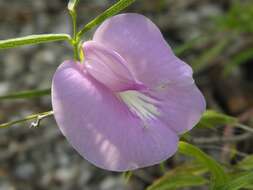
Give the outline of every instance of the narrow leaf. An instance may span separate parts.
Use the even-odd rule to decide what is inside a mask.
[[[240,174],[239,177],[236,178],[231,180],[227,183],[219,188],[219,189],[224,190],[238,190],[242,188],[252,184],[253,182],[253,171],[249,171],[251,172],[247,172],[243,174]]]
[[[219,41],[212,47],[207,51],[204,51],[202,55],[201,55],[195,60],[193,62],[192,66],[194,71],[198,71],[204,68],[211,63],[218,57],[220,56],[224,49],[228,44],[230,42],[230,38],[226,37],[225,37]]]
[[[189,187],[194,187],[203,185],[207,183],[208,182],[204,177],[200,176],[196,176],[189,174],[178,174],[180,175],[171,176],[161,183],[152,185],[146,190],[173,190],[178,188]]]
[[[154,183],[150,185],[147,189],[148,190],[156,190],[181,188],[186,187],[203,185],[208,182],[205,178],[199,176],[203,174],[207,171],[205,167],[197,163],[191,162],[186,164],[180,164],[182,165],[176,167],[168,172],[160,178],[154,181]]]
[[[232,61],[232,64],[238,65],[244,63],[248,60],[252,58],[253,56],[253,48],[249,48],[245,50],[239,53],[238,52],[238,56],[237,54]]]
[[[68,10],[72,12],[74,12],[79,1],[80,0],[69,0],[68,6]]]
[[[246,157],[242,160],[236,165],[236,168],[246,170],[253,170],[253,155],[250,155]]]
[[[49,89],[37,90],[24,91],[15,93],[13,93],[6,95],[0,96],[0,100],[11,99],[26,99],[30,98],[39,97],[43,96],[50,95],[51,91],[50,87]]]
[[[91,21],[82,28],[80,32],[78,32],[78,38],[82,38],[81,37],[83,34],[97,25],[101,23],[108,18],[118,13],[127,7],[135,1],[136,0],[120,0],[108,9]]]
[[[193,46],[197,46],[195,45],[206,43],[206,42],[208,39],[204,36],[200,36],[196,37],[192,39],[191,39],[183,44],[178,46],[172,50],[176,53],[175,54],[179,56],[180,55],[184,53],[193,48],[195,47]]]
[[[188,161],[187,163],[181,164],[168,172],[164,175],[161,179],[164,177],[173,175],[177,175],[183,173],[181,174],[185,173],[184,174],[199,175],[205,174],[208,170],[205,166],[202,166],[204,165],[200,163],[194,160],[195,161]],[[157,181],[159,181],[158,179]]]
[[[38,44],[43,43],[57,41],[70,40],[70,36],[66,34],[43,34],[39,35],[32,35],[24,37],[10,39],[4,40],[0,40],[0,49],[14,48],[15,47],[26,45]]]
[[[229,60],[229,63],[227,63],[224,70],[224,74],[226,75],[230,73],[234,69],[242,64],[247,63],[247,60],[249,60],[253,58],[253,48],[249,48],[245,50],[240,52]]]
[[[235,118],[222,113],[217,112],[212,110],[207,110],[203,115],[200,121],[197,125],[199,127],[207,127],[211,128],[216,126],[219,125],[223,125],[232,124],[230,125],[237,123],[237,119]]]
[[[210,157],[202,151],[197,147],[193,145],[189,144],[185,142],[180,141],[179,146],[179,152],[187,156],[190,156],[195,158],[196,159],[206,167],[208,168],[211,173],[212,188],[215,189],[215,188],[224,184],[228,181],[228,177],[223,169],[223,167],[216,161]]]

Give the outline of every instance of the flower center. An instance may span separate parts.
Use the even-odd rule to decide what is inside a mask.
[[[129,91],[124,91],[119,93],[119,96],[126,105],[127,105],[131,112],[135,114],[139,117],[144,121],[146,121],[150,119],[152,119],[159,115],[159,113],[157,107],[155,106],[156,100],[138,91],[132,90],[127,90]]]

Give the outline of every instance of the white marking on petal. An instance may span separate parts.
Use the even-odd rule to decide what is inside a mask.
[[[157,108],[155,105],[156,100],[140,92],[134,90],[130,90],[128,91],[121,92],[120,91],[119,96],[126,105],[128,106],[130,110],[138,116],[144,121],[149,120],[147,119],[152,119],[159,115],[159,113]]]

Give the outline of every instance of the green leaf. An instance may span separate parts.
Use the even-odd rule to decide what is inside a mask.
[[[245,50],[236,55],[232,61],[232,64],[238,65],[245,62],[253,57],[253,48],[249,48]]]
[[[250,155],[246,157],[238,163],[237,162],[236,168],[246,170],[253,170],[253,155]]]
[[[212,110],[207,110],[203,115],[201,119],[197,125],[197,127],[207,127],[211,128],[216,126],[218,125],[235,124],[237,123],[237,119],[235,118],[222,113],[217,112]]]
[[[196,60],[193,61],[192,66],[194,71],[198,71],[204,68],[218,57],[222,53],[224,49],[228,44],[230,41],[230,36],[227,36],[217,42],[213,47],[209,48],[209,50],[203,52],[203,54],[199,56]]]
[[[229,60],[229,64],[228,62],[225,66],[224,73],[225,75],[230,73],[233,69],[244,63],[246,63],[246,61],[251,59],[252,57],[253,59],[253,48],[249,48],[245,50],[241,52],[240,52]]]
[[[37,119],[41,117],[41,118],[46,117],[53,115],[53,111],[48,111],[46,112],[45,112],[34,114],[24,117],[24,118],[13,121],[8,122],[1,124],[0,123],[0,128],[6,128],[16,124],[31,120]]]
[[[224,184],[228,181],[228,177],[225,172],[222,166],[216,161],[210,157],[202,151],[197,147],[195,146],[182,141],[180,141],[179,144],[179,152],[187,156],[193,157],[201,163],[206,167],[208,168],[211,173],[211,188],[214,189]]]
[[[159,183],[154,184],[147,188],[147,190],[168,190],[186,187],[194,187],[203,185],[207,183],[208,182],[204,177],[200,176],[196,176],[189,174],[181,174],[174,176],[170,176],[170,177],[163,181],[159,181],[161,182]]]
[[[236,178],[231,180],[227,183],[223,185],[220,187],[218,188],[221,190],[238,190],[242,188],[252,184],[253,182],[253,169],[252,171],[244,173],[239,175],[240,176]]]
[[[37,90],[21,91],[22,92],[13,93],[6,95],[0,96],[0,100],[11,99],[25,99],[30,98],[39,97],[47,95],[50,95],[51,91],[50,87],[49,89]]]
[[[253,182],[244,186],[245,189],[253,190]]]
[[[83,34],[97,25],[101,23],[108,18],[118,13],[127,7],[135,1],[136,0],[120,0],[108,9],[91,21],[82,28],[78,33],[77,35],[80,39]]]
[[[234,1],[225,15],[217,17],[217,21],[218,26],[217,27],[218,29],[222,29],[224,31],[229,31],[226,29],[232,29],[235,31],[237,31],[247,33],[252,33],[253,31],[253,25],[252,21],[253,17],[253,5],[252,1]]]
[[[201,175],[207,172],[207,169],[203,166],[195,162],[188,162],[190,163],[182,164],[171,170],[164,175],[160,178],[154,181],[154,183],[150,185],[147,189],[148,190],[153,190],[172,189],[186,187],[194,186],[198,186],[206,184],[208,181],[204,178],[199,175]]]
[[[78,3],[79,3],[79,0],[69,0],[68,6],[68,10],[71,12],[74,12]]]
[[[180,55],[191,49],[198,44],[205,43],[207,43],[205,42],[209,39],[205,36],[200,36],[196,37],[192,39],[191,39],[183,44],[179,46],[178,46],[172,50],[175,52],[175,54],[179,56]]]
[[[188,161],[187,163],[183,164],[182,164],[179,166],[178,166],[172,170],[168,172],[165,176],[168,174],[170,175],[171,174],[176,175],[180,173],[186,173],[194,175],[200,175],[204,174],[209,170],[204,166],[202,166],[204,165],[200,163],[194,160],[195,161]]]
[[[42,34],[40,35],[32,35],[24,37],[10,39],[4,40],[0,40],[0,49],[14,48],[15,47],[27,45],[38,44],[42,43],[58,41],[69,40],[71,39],[69,35],[65,34]]]

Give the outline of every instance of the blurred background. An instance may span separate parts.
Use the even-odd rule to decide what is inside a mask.
[[[195,72],[194,77],[197,84],[205,95],[209,108],[237,117],[242,123],[253,126],[253,4],[252,0],[151,0],[139,0],[124,11],[144,14],[159,26],[164,36],[179,57],[192,66]],[[53,117],[43,120],[39,128],[29,128],[30,123],[18,124],[7,129],[0,129],[0,190],[123,190],[142,190],[162,175],[164,170],[156,166],[135,171],[127,184],[121,174],[102,170],[93,166],[79,156],[69,145],[59,131]],[[42,89],[50,88],[52,76],[61,61],[72,58],[72,48],[66,43],[54,43],[4,50],[0,50],[0,96],[9,93],[23,90]],[[71,33],[71,25],[67,10],[67,0],[0,0],[0,40],[33,34],[50,33]],[[223,125],[211,129],[203,128],[196,128],[190,132],[189,140],[211,155],[222,163],[235,163],[246,155],[253,153],[253,139],[251,134],[239,129]],[[21,118],[29,114],[47,111],[51,109],[50,95],[38,98],[19,100],[0,100],[0,123]],[[113,0],[81,0],[78,9],[78,21],[80,27],[114,3]],[[180,155],[176,155],[164,163],[165,170],[169,170],[188,160]],[[83,38],[88,40],[92,37],[93,29]],[[208,189],[204,186],[192,189]]]

